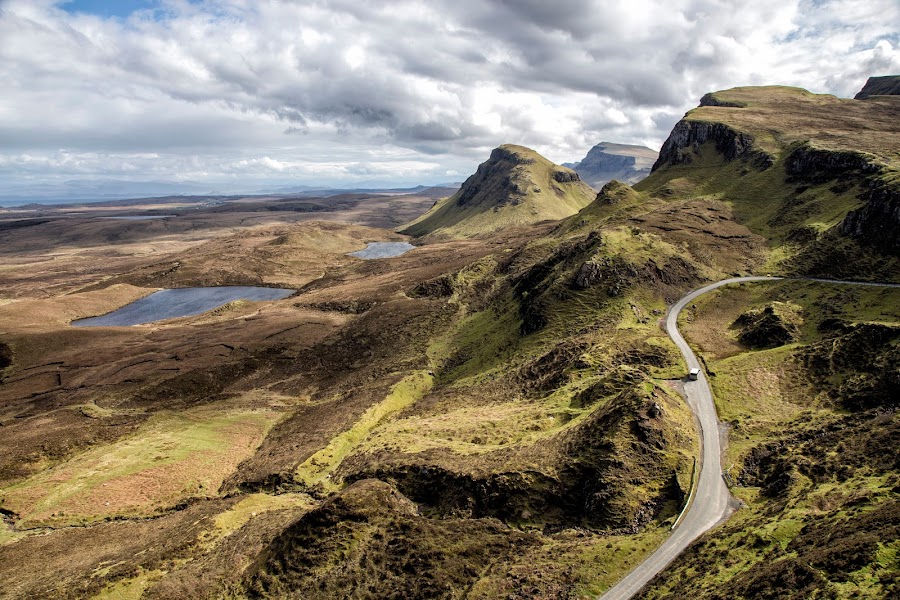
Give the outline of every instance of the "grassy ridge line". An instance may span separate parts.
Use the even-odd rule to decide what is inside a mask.
[[[900,159],[896,152],[896,134],[900,132],[900,125],[896,120],[897,98],[888,97],[863,101],[844,99],[828,94],[817,94],[801,88],[785,86],[762,86],[758,87],[738,87],[707,94],[713,103],[693,109],[685,117],[686,121],[721,123],[752,135],[755,147],[777,156],[796,143],[807,142],[817,148],[854,152],[878,157],[893,168],[900,168]]]
[[[295,472],[295,479],[309,486],[319,486],[332,492],[338,488],[337,484],[328,478],[334,470],[353,450],[361,442],[381,423],[387,418],[411,405],[428,393],[433,384],[433,377],[427,371],[419,371],[405,377],[393,387],[387,397],[381,402],[369,408],[351,428],[334,437],[328,445],[311,456],[299,466]]]

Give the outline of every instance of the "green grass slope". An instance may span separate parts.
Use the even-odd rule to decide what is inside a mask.
[[[595,193],[571,170],[553,163],[534,151],[525,147],[508,144],[495,149],[488,160],[480,165],[476,173],[469,177],[458,192],[453,196],[436,204],[430,211],[404,228],[403,233],[416,236],[435,234],[450,237],[465,237],[495,231],[502,228],[564,218],[576,213],[594,199]]]
[[[768,270],[833,277],[900,279],[900,216],[900,97],[882,96],[861,100],[848,100],[786,87],[737,88],[709,94],[678,123],[662,149],[652,175],[635,186],[639,192],[670,201],[701,198],[723,202],[733,209],[738,220],[768,239],[772,250]]]

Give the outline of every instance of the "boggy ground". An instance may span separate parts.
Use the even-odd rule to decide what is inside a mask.
[[[690,487],[696,439],[692,418],[677,393],[681,361],[658,324],[666,305],[687,289],[730,272],[749,272],[765,253],[762,241],[734,222],[727,208],[712,201],[684,207],[677,216],[699,225],[675,238],[655,204],[624,217],[605,205],[586,217],[496,233],[488,238],[429,243],[393,260],[360,261],[345,255],[368,241],[398,239],[390,230],[320,222],[260,225],[187,243],[175,234],[171,245],[118,261],[116,245],[80,243],[78,253],[113,257],[107,266],[53,275],[55,286],[39,291],[26,266],[10,261],[3,271],[6,287],[0,311],[0,339],[10,350],[0,389],[0,505],[7,525],[0,536],[2,595],[198,597],[281,595],[287,589],[301,596],[559,597],[597,593],[612,584],[664,536]],[[159,287],[232,283],[295,287],[297,295],[276,302],[237,302],[200,316],[129,328],[75,329],[67,324],[75,318],[105,313]],[[68,552],[73,559],[64,569],[53,566]]]

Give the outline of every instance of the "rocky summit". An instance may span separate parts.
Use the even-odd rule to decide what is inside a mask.
[[[518,145],[506,144],[493,150],[489,159],[480,165],[475,173],[467,179],[456,194],[438,203],[427,213],[402,230],[406,234],[417,236],[436,234],[444,236],[467,236],[490,232],[502,228],[564,218],[576,213],[593,200],[594,192],[580,178],[576,172],[553,163],[533,150]]]

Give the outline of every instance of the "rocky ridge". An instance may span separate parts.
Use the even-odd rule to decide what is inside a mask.
[[[656,188],[657,193],[668,193],[655,182],[672,179],[676,169],[709,159],[703,149],[709,146],[724,163],[734,163],[735,177],[705,184],[707,192],[728,190],[729,197],[747,194],[745,213],[761,220],[767,209],[762,198],[750,196],[746,191],[755,185],[767,196],[773,210],[761,224],[768,229],[784,229],[786,238],[793,242],[820,242],[842,237],[880,254],[900,256],[900,162],[897,153],[900,143],[900,98],[888,95],[874,96],[863,102],[813,94],[799,88],[761,87],[735,89],[707,94],[673,129],[653,167],[653,176],[638,186],[641,191]],[[806,238],[788,226],[802,222],[811,227]],[[704,181],[704,168],[690,173],[694,183]],[[821,198],[834,198],[826,209]],[[861,134],[860,121],[868,124]],[[806,256],[804,265],[815,261]]]
[[[890,76],[870,77],[864,86],[854,99],[859,100],[867,99],[872,96],[900,95],[900,75],[888,75]]]

